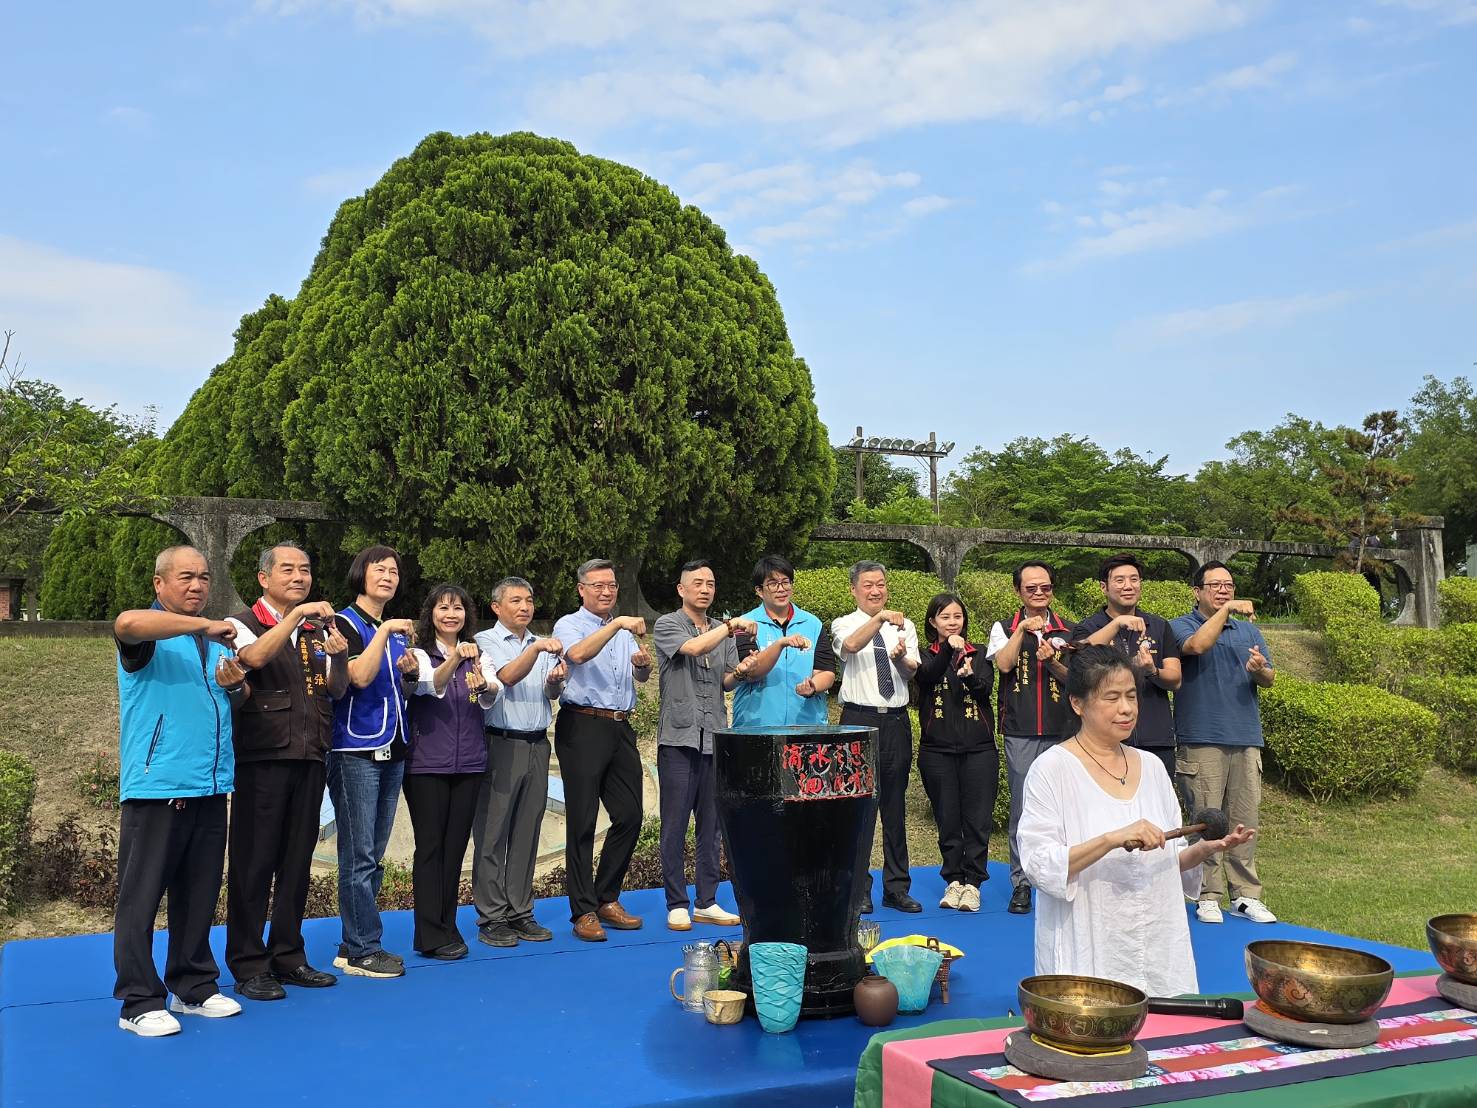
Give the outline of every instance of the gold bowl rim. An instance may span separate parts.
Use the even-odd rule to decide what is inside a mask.
[[[1451,913],[1444,913],[1431,917],[1427,922],[1428,931],[1435,931],[1449,939],[1460,942],[1470,942],[1477,943],[1477,935],[1469,936],[1453,934],[1440,925],[1442,921],[1455,920],[1471,921],[1477,927],[1477,913],[1470,913],[1455,912]]]
[[[1378,955],[1352,948],[1292,939],[1266,939],[1249,942],[1245,948],[1246,953],[1272,966],[1326,981],[1347,980],[1385,976],[1393,977],[1393,965]],[[1308,967],[1293,965],[1262,952],[1272,946],[1287,946],[1303,948],[1317,953],[1330,952],[1370,960],[1379,965],[1362,972],[1334,972]]]

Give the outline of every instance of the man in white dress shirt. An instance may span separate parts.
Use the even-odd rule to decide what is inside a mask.
[[[913,755],[913,733],[907,712],[909,682],[920,661],[916,627],[902,613],[888,608],[886,568],[878,562],[861,561],[850,567],[849,576],[857,610],[832,622],[833,647],[841,663],[841,724],[868,726],[877,729],[877,780],[883,832],[883,905],[906,912],[919,913],[923,906],[909,894],[910,882],[905,821],[905,796]],[[870,872],[865,913],[873,910]]]

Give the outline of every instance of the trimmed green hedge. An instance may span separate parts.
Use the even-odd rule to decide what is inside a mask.
[[[1440,725],[1435,754],[1436,760],[1454,769],[1477,773],[1477,676],[1413,677],[1406,682],[1401,694],[1435,713]]]
[[[1273,688],[1261,694],[1261,712],[1271,766],[1286,784],[1309,794],[1315,799],[1370,797],[1409,792],[1418,786],[1431,764],[1437,747],[1438,718],[1432,711],[1392,693],[1368,686],[1302,682],[1282,675]]]
[[[794,603],[818,616],[827,631],[831,621],[855,610],[857,605],[851,593],[847,569],[838,567],[798,570],[794,582]],[[939,593],[945,591],[942,581],[933,574],[906,570],[890,570],[887,575],[889,590],[889,607],[903,612],[916,625],[921,646],[926,641],[925,616],[929,602]]]
[[[1186,614],[1196,605],[1193,589],[1183,581],[1144,579],[1139,604],[1140,610],[1170,620]],[[1095,612],[1105,606],[1101,583],[1096,580],[1085,580],[1078,583],[1072,591],[1071,599],[1077,611],[1085,615]]]
[[[1399,694],[1412,677],[1477,676],[1477,623],[1457,623],[1437,629],[1400,627],[1342,614],[1332,616],[1323,631],[1331,677],[1342,682],[1374,685]]]
[[[1477,623],[1477,578],[1469,577],[1455,577],[1445,579],[1438,583],[1439,605],[1442,625],[1461,623]]]
[[[29,761],[21,755],[0,750],[0,912],[8,912],[15,908],[19,900],[18,880],[30,838],[30,818],[36,783],[35,772]]]
[[[1292,589],[1296,609],[1303,624],[1310,629],[1323,630],[1334,617],[1341,616],[1378,624],[1381,620],[1380,598],[1378,594],[1361,575],[1350,572],[1312,572],[1295,576]]]

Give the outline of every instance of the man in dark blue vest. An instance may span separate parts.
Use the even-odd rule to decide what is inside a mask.
[[[246,696],[244,674],[231,652],[236,630],[230,622],[201,617],[209,595],[210,571],[205,557],[193,547],[176,545],[158,554],[153,582],[157,602],[151,608],[121,612],[115,621],[120,709],[120,815],[118,889],[114,927],[115,997],[123,1003],[118,1027],[148,1038],[178,1033],[181,1025],[166,1008],[166,989],[173,994],[172,1013],[217,1018],[239,1014],[240,1004],[218,992],[218,967],[209,945],[210,928],[221,885],[227,833],[227,796],[233,789],[232,700]],[[152,956],[154,921],[166,890],[168,894],[168,943],[164,979],[159,978]]]

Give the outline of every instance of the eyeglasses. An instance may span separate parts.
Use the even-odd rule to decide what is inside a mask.
[[[1053,592],[1054,586],[1050,584],[1043,584],[1041,585],[1028,585],[1022,586],[1022,591],[1028,595],[1048,595]]]
[[[778,580],[776,581],[766,581],[762,586],[764,589],[775,592],[790,591],[793,587],[793,583],[788,580]]]
[[[618,585],[613,582],[608,583],[580,583],[580,588],[585,588],[597,593],[615,593],[618,589]]]
[[[1208,591],[1217,592],[1230,592],[1234,591],[1234,582],[1230,581],[1204,581],[1201,587]]]

